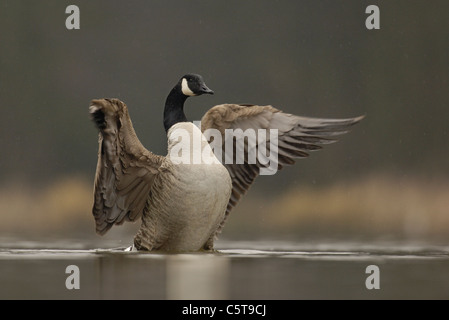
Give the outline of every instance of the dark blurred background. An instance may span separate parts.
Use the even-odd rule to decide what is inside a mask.
[[[91,98],[116,97],[127,103],[138,136],[148,149],[159,154],[166,154],[166,136],[161,122],[165,96],[182,75],[192,72],[201,74],[216,94],[187,101],[186,112],[190,120],[199,120],[208,108],[221,103],[270,104],[287,112],[306,116],[342,118],[366,114],[366,119],[338,142],[272,177],[261,177],[233,213],[223,234],[224,238],[267,237],[404,237],[408,239],[449,239],[448,137],[449,99],[449,2],[445,0],[423,1],[273,1],[55,1],[0,0],[0,231],[2,235],[24,238],[32,236],[95,237],[93,220],[90,215],[92,185],[97,159],[97,132],[87,114]],[[71,4],[78,5],[81,15],[81,30],[67,30],[65,8]],[[380,30],[367,30],[365,9],[371,3],[380,7]],[[109,237],[122,237],[123,230],[132,234],[138,225],[116,228]]]

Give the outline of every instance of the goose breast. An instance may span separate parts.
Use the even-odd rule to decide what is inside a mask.
[[[192,153],[199,151],[193,147],[192,139],[190,142],[190,148],[181,149],[179,143],[189,143],[180,139],[174,140],[172,134],[174,129],[186,128],[194,139],[197,133],[201,139],[201,150],[204,154],[213,155],[212,150],[199,129],[191,123],[182,123],[174,126],[169,132],[168,147],[169,153],[161,167],[161,174],[155,179],[149,200],[151,204],[147,212],[144,216],[140,234],[148,233],[150,250],[175,251],[196,251],[201,249],[204,245],[215,233],[224,218],[232,187],[231,178],[226,168],[218,161],[202,161],[194,163]],[[170,152],[177,147],[184,152],[191,152],[190,159],[187,163],[181,163],[177,160],[170,157]]]

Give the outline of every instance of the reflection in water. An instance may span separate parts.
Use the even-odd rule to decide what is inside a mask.
[[[167,258],[167,263],[166,268],[167,274],[166,279],[167,299],[228,299],[228,294],[229,258],[223,256],[204,254],[196,254],[192,255],[186,254],[180,255],[172,255]]]
[[[42,243],[34,243],[26,249],[0,241],[0,299],[238,299],[449,299],[449,293],[449,246],[404,245],[365,243],[335,243],[329,244],[238,242],[229,242],[219,253],[169,254],[126,252],[120,249],[39,249],[47,246]],[[380,274],[380,290],[367,290],[365,285],[367,276],[365,270],[368,265],[378,265]],[[65,285],[67,277],[65,271],[68,265],[75,265],[80,268],[80,290],[68,290]]]

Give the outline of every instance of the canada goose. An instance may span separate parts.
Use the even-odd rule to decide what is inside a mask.
[[[141,219],[141,225],[134,239],[134,247],[139,250],[157,250],[173,252],[212,250],[215,239],[223,227],[229,213],[249,188],[266,164],[250,162],[246,157],[243,164],[217,159],[203,133],[209,129],[215,129],[222,137],[223,158],[226,154],[226,129],[277,129],[278,144],[276,169],[293,164],[296,158],[308,157],[310,151],[321,149],[321,145],[336,141],[335,136],[347,132],[348,127],[360,121],[363,117],[344,119],[324,119],[301,117],[283,112],[270,106],[228,104],[218,105],[210,109],[201,119],[201,130],[186,118],[183,108],[188,97],[214,93],[207,86],[200,75],[188,74],[180,79],[167,97],[164,112],[164,124],[168,140],[168,153],[186,146],[191,153],[202,152],[192,148],[193,144],[174,135],[176,131],[183,130],[191,136],[198,135],[201,139],[201,149],[218,161],[193,163],[174,163],[171,158],[154,154],[143,147],[136,135],[125,103],[117,99],[105,99],[93,100],[89,109],[93,120],[99,130],[99,148],[95,182],[93,213],[96,223],[96,232],[102,236],[115,224]],[[249,144],[248,139],[244,141],[244,149],[248,152]],[[265,138],[262,144],[269,144],[269,138]]]

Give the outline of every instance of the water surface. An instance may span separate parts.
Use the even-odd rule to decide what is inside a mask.
[[[335,242],[237,241],[219,241],[216,253],[164,254],[125,252],[123,247],[98,249],[91,244],[73,241],[47,242],[21,242],[4,240],[0,248],[0,299],[449,299],[449,246],[384,242],[374,243],[352,242]],[[75,264],[80,270],[80,289],[69,290],[66,286],[66,267]],[[368,290],[365,283],[368,276],[365,269],[372,264],[379,268],[380,289]]]

